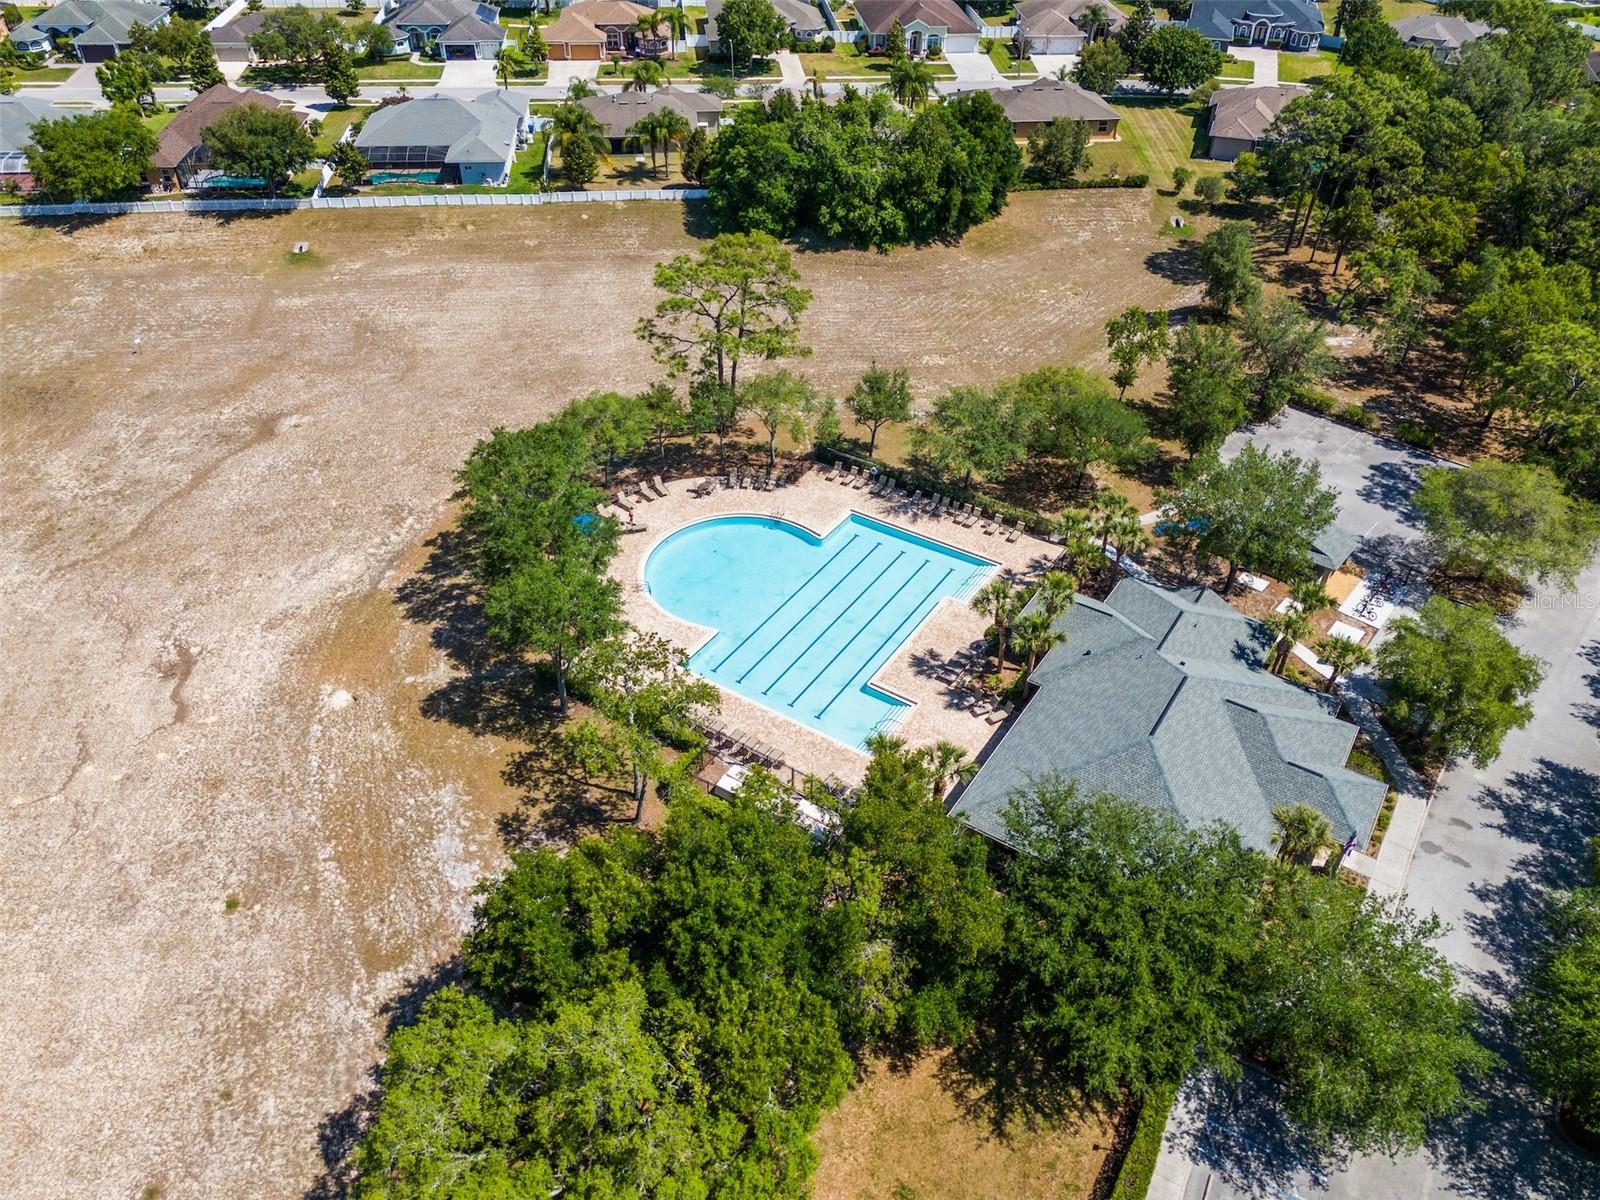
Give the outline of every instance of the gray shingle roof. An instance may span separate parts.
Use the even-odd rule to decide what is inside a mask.
[[[15,154],[23,152],[31,143],[31,127],[39,121],[57,119],[81,114],[83,110],[62,109],[44,100],[19,93],[0,97],[0,154]]]
[[[1106,19],[1105,29],[1114,32],[1126,24],[1126,18],[1120,10],[1099,0],[1026,0],[1017,6],[1018,23],[1025,34],[1031,36],[1072,36],[1083,32],[1077,18],[1092,4],[1100,3]]]
[[[1308,0],[1193,0],[1190,15],[1185,24],[1215,41],[1229,41],[1233,36],[1233,20],[1246,20],[1252,23],[1265,19],[1271,24],[1288,24],[1301,31],[1320,34],[1326,28],[1319,8]]]
[[[1456,50],[1486,35],[1491,27],[1485,22],[1470,21],[1460,17],[1437,14],[1427,14],[1398,20],[1391,23],[1404,43],[1434,45],[1445,49]]]
[[[1318,567],[1328,571],[1339,570],[1360,545],[1361,537],[1335,524],[1331,524],[1322,530],[1313,538],[1311,556]]]
[[[1336,716],[1332,701],[1267,673],[1263,664],[1269,638],[1264,629],[1204,588],[1160,589],[1127,578],[1104,603],[1082,598],[1056,624],[1068,636],[1039,665],[1030,681],[1034,693],[954,807],[953,814],[986,835],[1005,840],[1005,814],[1015,791],[1051,777],[1075,782],[1085,794],[1109,793],[1170,809],[1190,824],[1226,821],[1251,845],[1267,851],[1275,828],[1270,811],[1278,804],[1307,803],[1325,813],[1336,838],[1369,836],[1385,792],[1383,784],[1344,768],[1357,730]]]
[[[998,88],[987,92],[1002,108],[1013,124],[1045,123],[1060,118],[1078,121],[1119,120],[1120,114],[1098,95],[1072,83],[1051,78],[1042,78],[1027,85],[1009,88]]]
[[[65,0],[21,25],[9,35],[12,42],[29,42],[52,29],[86,27],[86,32],[74,39],[90,44],[128,45],[128,30],[137,22],[151,27],[166,17],[166,9],[160,5],[129,0]]]
[[[1309,93],[1309,88],[1299,85],[1266,85],[1224,88],[1215,92],[1208,103],[1209,115],[1208,133],[1213,137],[1248,140],[1259,140],[1289,101]]]
[[[498,162],[507,159],[515,147],[519,117],[526,112],[527,100],[507,92],[491,91],[466,100],[437,94],[383,107],[368,117],[354,144],[363,151],[380,146],[446,146],[444,161],[449,164]]]

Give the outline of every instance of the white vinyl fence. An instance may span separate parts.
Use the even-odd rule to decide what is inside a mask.
[[[683,201],[705,199],[706,190],[694,188],[567,192],[560,191],[534,194],[441,194],[259,199],[210,199],[58,204],[0,205],[0,216],[30,217],[185,213],[283,212],[307,209],[368,209],[433,207],[514,206],[641,201]]]

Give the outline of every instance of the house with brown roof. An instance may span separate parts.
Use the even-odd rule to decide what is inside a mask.
[[[157,136],[157,148],[151,159],[146,175],[147,182],[153,190],[164,192],[203,186],[207,177],[215,174],[209,150],[203,141],[202,132],[228,112],[241,107],[254,106],[272,110],[292,105],[266,93],[254,90],[240,91],[219,83],[188,102]],[[296,114],[304,121],[304,114]]]
[[[640,18],[649,15],[651,9],[627,0],[580,0],[563,8],[556,21],[541,28],[552,60],[602,61],[612,56],[657,58],[670,51],[671,43],[664,30],[660,36],[641,31],[636,27]]]
[[[580,102],[597,120],[613,150],[622,150],[638,120],[667,108],[677,112],[685,118],[690,128],[714,131],[719,127],[722,114],[722,103],[716,96],[667,85],[646,93],[627,91],[590,96]]]
[[[1115,33],[1126,24],[1126,18],[1120,10],[1100,0],[1024,0],[1017,8],[1018,43],[1025,48],[1027,54],[1078,54],[1089,41]],[[1099,7],[1105,23],[1091,37],[1089,31],[1094,25],[1093,21],[1084,20],[1084,12],[1092,7]]]
[[[268,14],[266,9],[257,12],[241,11],[233,19],[222,24],[207,28],[206,35],[219,62],[250,62],[255,60],[255,55],[248,42],[248,38],[259,32]]]
[[[1032,83],[1012,88],[999,88],[987,93],[999,104],[1013,124],[1015,137],[1023,141],[1052,121],[1063,119],[1087,124],[1091,142],[1117,140],[1120,115],[1103,98],[1072,83],[1052,78],[1042,78]]]
[[[897,21],[904,29],[907,55],[920,58],[936,48],[942,53],[976,53],[979,48],[979,26],[954,0],[858,0],[855,10],[857,20],[866,36],[862,39],[868,53],[886,53],[890,33]]]
[[[1269,128],[1282,110],[1293,100],[1308,93],[1309,88],[1299,85],[1278,85],[1222,88],[1212,96],[1208,104],[1207,128],[1210,135],[1209,157],[1221,161],[1234,161],[1242,152],[1259,150]]]
[[[802,41],[818,40],[829,32],[829,27],[818,6],[806,0],[771,0],[775,10],[785,22],[789,31]],[[718,21],[723,5],[723,0],[707,0],[705,33],[708,47],[713,53],[720,51],[720,39],[718,29]]]

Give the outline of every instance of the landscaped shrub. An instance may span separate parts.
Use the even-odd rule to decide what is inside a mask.
[[[1349,404],[1338,410],[1335,419],[1363,430],[1374,430],[1378,424],[1378,417],[1359,405]]]
[[[1436,432],[1413,422],[1401,421],[1396,426],[1395,435],[1398,440],[1417,448],[1425,450],[1432,450],[1437,440]]]
[[[942,47],[936,45],[929,48],[926,53],[927,60],[938,60],[943,58],[943,52]]]
[[[826,53],[832,53],[837,47],[837,43],[835,37],[828,35],[822,38],[820,44],[822,51]]]
[[[1161,1148],[1163,1133],[1177,1094],[1176,1084],[1157,1089],[1143,1101],[1137,1124],[1112,1191],[1112,1200],[1145,1200]]]
[[[1146,174],[1138,174],[1125,177],[1109,176],[1084,179],[1074,179],[1058,184],[1046,184],[1033,180],[1025,180],[1015,185],[1015,190],[1057,190],[1120,188],[1142,188],[1148,185],[1150,177]]]
[[[1338,405],[1337,398],[1326,392],[1315,389],[1307,389],[1301,393],[1298,399],[1294,402],[1296,407],[1315,413],[1325,415],[1332,413]]]

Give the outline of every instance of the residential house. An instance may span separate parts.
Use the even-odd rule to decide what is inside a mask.
[[[1086,10],[1097,6],[1103,15],[1103,23],[1097,37],[1115,33],[1126,24],[1126,18],[1120,10],[1104,0],[1025,0],[1017,6],[1018,44],[1027,54],[1077,55],[1090,39],[1084,26],[1094,24],[1082,20]]]
[[[721,101],[714,96],[673,86],[663,86],[647,93],[628,91],[586,97],[580,102],[597,120],[613,150],[623,150],[634,126],[643,118],[664,109],[672,109],[684,116],[690,128],[714,131],[720,124],[722,113]]]
[[[1232,44],[1269,46],[1292,51],[1310,51],[1319,47],[1325,26],[1321,10],[1310,0],[1193,0],[1186,26],[1200,31],[1220,49],[1226,50]]]
[[[1050,78],[1042,78],[1028,85],[995,89],[987,93],[1001,106],[1013,125],[1016,138],[1023,141],[1053,120],[1064,119],[1088,124],[1091,142],[1117,139],[1120,116],[1102,97],[1073,83]]]
[[[1442,14],[1429,14],[1391,21],[1403,44],[1410,48],[1427,49],[1439,62],[1452,62],[1459,58],[1462,48],[1492,31],[1490,24]]]
[[[650,14],[651,10],[630,0],[579,0],[562,10],[557,20],[541,29],[553,60],[604,60],[612,56],[660,58],[671,50],[671,40],[665,27],[656,35],[637,28],[639,19]]]
[[[1285,84],[1223,88],[1214,93],[1208,103],[1207,127],[1210,135],[1209,157],[1222,161],[1234,161],[1242,152],[1259,150],[1269,128],[1280,112],[1291,100],[1308,93],[1309,89],[1301,85]]]
[[[292,103],[259,91],[242,91],[219,83],[188,102],[157,136],[157,147],[147,172],[147,181],[152,189],[163,192],[203,187],[207,178],[216,173],[201,133],[226,113],[240,107],[257,107],[273,110],[283,107],[293,108]],[[297,113],[302,122],[307,118]]]
[[[1007,842],[1006,812],[1016,791],[1050,780],[1076,784],[1081,796],[1111,794],[1172,812],[1189,825],[1227,822],[1251,847],[1270,852],[1275,827],[1271,811],[1279,805],[1307,804],[1328,819],[1334,839],[1366,845],[1385,797],[1385,784],[1345,767],[1358,729],[1337,716],[1337,701],[1274,676],[1264,668],[1271,634],[1204,587],[1167,589],[1124,578],[1104,602],[1081,597],[1054,625],[1066,638],[1045,656],[1029,679],[1026,703],[979,771],[952,806],[952,815],[992,838]]]
[[[773,7],[786,23],[790,32],[803,41],[819,39],[828,33],[829,27],[818,6],[803,0],[772,0]],[[705,29],[709,49],[714,52],[721,51],[717,27],[717,20],[723,6],[723,0],[707,0],[706,10],[707,18]]]
[[[0,95],[0,190],[28,192],[33,189],[33,179],[26,160],[26,150],[32,143],[32,128],[37,123],[81,114],[82,110],[66,109],[36,97],[20,94]]]
[[[494,6],[469,0],[412,0],[389,15],[385,22],[394,30],[396,42],[408,44],[413,51],[420,52],[435,44],[446,60],[493,60],[502,48],[512,44],[508,30],[497,23],[497,10]]]
[[[130,29],[136,24],[152,27],[165,23],[169,16],[167,8],[160,4],[126,0],[66,0],[21,24],[9,34],[9,39],[22,53],[49,52],[56,38],[68,40],[77,57],[84,62],[104,62],[131,46]]]
[[[864,32],[864,48],[870,53],[886,53],[890,33],[897,21],[904,29],[907,55],[918,58],[936,49],[944,54],[977,52],[979,47],[979,26],[954,0],[858,0],[855,10],[857,20]]]
[[[225,24],[207,28],[206,35],[219,62],[250,62],[256,59],[247,39],[260,31],[268,12],[264,10],[259,12],[242,11]]]
[[[1327,526],[1312,539],[1311,557],[1316,568],[1319,581],[1324,583],[1345,565],[1361,544],[1361,537],[1333,523]]]
[[[354,142],[374,171],[436,173],[439,183],[502,186],[508,183],[515,154],[526,143],[529,126],[526,97],[496,89],[469,99],[437,94],[385,104],[367,117]]]

